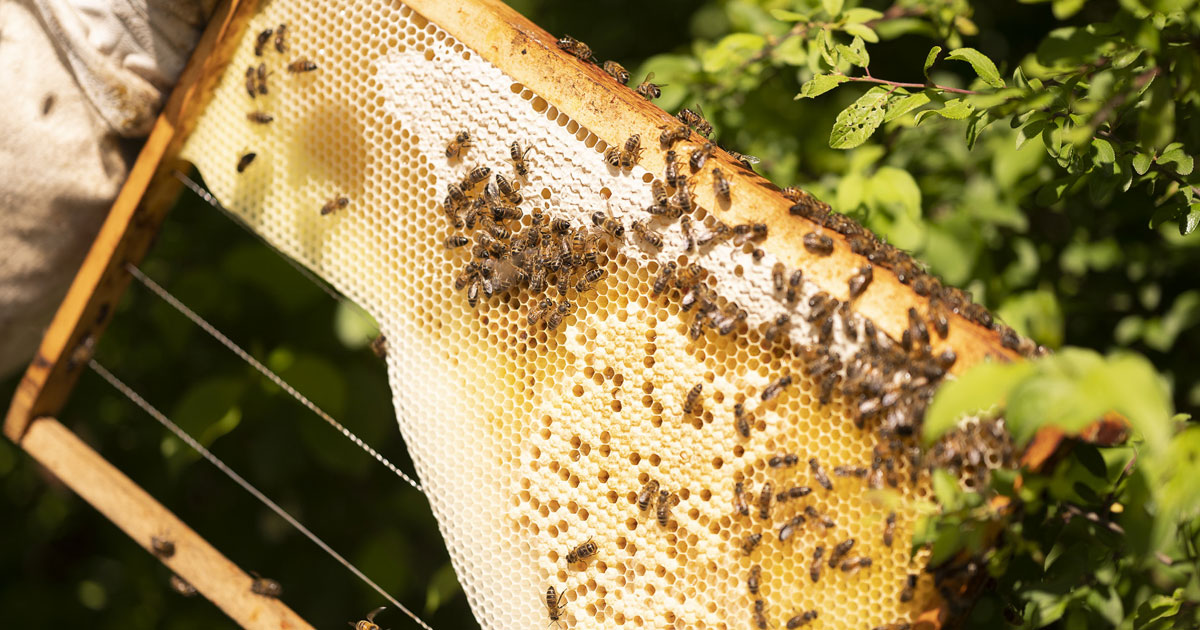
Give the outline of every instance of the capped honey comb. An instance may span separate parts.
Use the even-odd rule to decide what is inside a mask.
[[[866,261],[849,252],[842,236],[794,216],[783,236],[721,233],[749,213],[747,176],[729,158],[713,158],[730,180],[732,208],[714,199],[708,167],[694,176],[693,247],[682,223],[647,213],[663,159],[657,136],[642,129],[601,137],[436,24],[399,2],[275,0],[255,15],[184,151],[220,202],[276,247],[313,270],[377,318],[387,339],[387,362],[397,418],[471,607],[483,628],[546,628],[548,586],[565,595],[560,624],[566,628],[727,628],[780,627],[796,615],[815,609],[810,628],[866,628],[911,620],[938,603],[921,554],[909,558],[916,502],[930,500],[927,472],[893,450],[882,466],[880,423],[895,422],[891,435],[905,449],[920,406],[861,422],[864,399],[844,396],[856,355],[890,356],[885,387],[933,388],[938,380],[906,371],[898,324],[917,299],[880,266],[860,299],[876,312],[840,306],[809,321],[832,298],[847,300],[847,282]],[[540,292],[519,279],[470,305],[479,275],[454,288],[484,229],[455,229],[442,206],[450,188],[478,165],[518,183],[522,218],[502,228],[522,235],[536,230],[534,215],[566,220],[578,235],[600,234],[593,213],[626,227],[622,235],[595,238],[600,279],[581,286],[581,268],[559,296],[553,271]],[[681,271],[696,263],[713,305],[697,337],[691,330],[706,305],[684,310],[689,287],[651,290],[668,262]],[[627,170],[606,164],[605,153],[637,131],[646,153],[642,164]],[[257,32],[287,23],[286,53],[253,51]],[[813,231],[835,235],[836,254],[828,259],[803,249],[801,236]],[[661,526],[657,495],[639,510],[638,495],[651,480],[676,498]],[[870,565],[847,571],[827,563],[837,544],[855,539],[845,558],[870,558]],[[530,314],[546,298],[569,301],[555,327]],[[802,273],[791,301],[774,286],[776,264]],[[517,178],[509,151],[514,140],[527,149],[528,176]],[[661,251],[631,228],[640,219],[663,237]],[[460,156],[447,159],[447,145],[462,130],[472,137]],[[590,540],[598,553],[568,566],[567,553]],[[954,320],[960,364],[970,343],[963,320]],[[893,487],[895,505],[870,499],[871,484]],[[780,503],[775,494],[806,485],[812,493]],[[311,72],[289,72],[286,67],[304,57],[317,66]],[[265,95],[247,82],[265,63]],[[909,574],[920,574],[913,598],[900,597]],[[792,383],[764,401],[766,388],[786,376]],[[748,492],[746,515],[734,505],[738,484]],[[884,544],[885,524],[895,511],[894,542]],[[694,136],[676,147],[683,157],[703,140]],[[838,466],[865,469],[866,477],[834,474]],[[1005,456],[989,453],[981,467],[1006,465]],[[745,410],[748,438],[734,421],[737,406]],[[762,577],[753,595],[746,580],[756,565]],[[468,235],[468,245],[447,249],[451,235]],[[783,313],[791,317],[783,331],[767,332]],[[759,500],[767,483],[772,487],[764,518]],[[700,396],[686,413],[688,394],[699,384]],[[267,124],[250,120],[252,111],[275,117]],[[834,374],[840,379],[823,393],[819,383]],[[742,549],[754,533],[762,538],[747,554]],[[782,534],[787,523],[806,514],[805,522]],[[239,160],[252,151],[256,157],[239,173]],[[467,192],[472,200],[483,196],[482,183]],[[828,476],[833,490],[823,488],[817,466]],[[951,347],[934,337],[936,352]]]

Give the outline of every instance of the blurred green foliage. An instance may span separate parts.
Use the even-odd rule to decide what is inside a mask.
[[[1007,398],[1030,379],[1054,371],[1061,399],[1088,395],[1080,364],[1120,376],[1108,400],[1134,401],[1160,410],[1129,446],[1102,450],[1079,444],[1045,476],[997,477],[986,493],[1020,502],[1019,517],[987,564],[997,577],[973,613],[978,625],[998,625],[1009,611],[1029,627],[1187,628],[1198,607],[1194,469],[1200,461],[1200,434],[1180,416],[1163,420],[1161,409],[1200,410],[1200,305],[1197,235],[1193,180],[1200,7],[1194,0],[1056,0],[1048,2],[945,0],[685,0],[588,3],[518,0],[511,4],[548,30],[587,41],[601,60],[612,58],[667,85],[657,103],[669,111],[700,103],[723,145],[762,158],[758,170],[780,185],[799,184],[924,261],[932,272],[970,291],[1011,326],[1052,348],[1079,346],[1113,354],[1068,352],[1066,357],[977,389],[948,393],[946,415]],[[156,298],[134,285],[99,347],[97,358],[436,627],[474,627],[424,499]],[[383,365],[364,348],[373,328],[356,310],[336,303],[269,249],[190,195],[184,195],[143,269],[395,462],[411,472],[396,426]],[[0,618],[14,627],[167,628],[232,627],[228,619],[201,598],[183,599],[166,588],[167,570],[7,442],[0,440]],[[89,372],[82,379],[61,419],[237,563],[283,582],[285,601],[318,627],[340,627],[381,603],[373,593]],[[965,494],[944,480],[937,487],[943,508],[928,514],[929,543],[948,530],[951,551],[968,547],[997,515],[984,494]],[[1165,384],[1147,368],[1121,364],[1130,350],[1146,356]],[[410,627],[395,610],[378,617],[384,627]],[[1146,511],[1175,505],[1172,519]],[[1162,435],[1156,446],[1145,429],[1156,426]],[[1032,424],[1052,415],[1031,408]]]

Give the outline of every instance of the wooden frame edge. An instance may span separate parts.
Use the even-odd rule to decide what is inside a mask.
[[[221,0],[153,128],[41,342],[36,354],[19,382],[4,421],[4,435],[18,443],[34,418],[58,414],[129,281],[124,264],[140,262],[152,243],[166,213],[178,195],[180,184],[169,171],[183,166],[176,158],[198,115],[202,112],[212,90],[259,0]]]
[[[153,554],[152,539],[156,537],[173,542],[175,552],[168,557],[157,556],[166,566],[193,586],[243,628],[311,630],[311,626],[281,601],[251,592],[253,579],[78,437],[53,417],[39,417],[31,423],[18,443],[26,452],[145,549]]]

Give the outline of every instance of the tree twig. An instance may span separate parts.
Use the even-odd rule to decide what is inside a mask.
[[[868,76],[856,77],[847,75],[840,73],[831,73],[835,76],[841,76],[852,82],[860,82],[887,85],[897,88],[907,88],[924,89],[929,88],[957,94],[974,95],[982,94],[981,92],[965,89],[957,88],[931,83],[914,83],[900,82],[881,79],[870,76],[868,71]]]

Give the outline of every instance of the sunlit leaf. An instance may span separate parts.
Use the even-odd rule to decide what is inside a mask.
[[[879,86],[869,90],[851,105],[839,114],[831,131],[829,145],[835,149],[849,149],[861,145],[882,123],[885,112],[885,106],[890,94],[886,88]]]
[[[928,53],[923,67],[923,71],[927,79],[929,78],[929,70],[936,62],[939,55],[942,50],[942,46],[934,46]]]
[[[886,123],[901,117],[910,112],[930,102],[930,97],[924,92],[918,92],[896,100],[889,101],[884,121]]]
[[[952,428],[964,417],[970,414],[979,414],[998,409],[1005,401],[1014,387],[1034,372],[1034,365],[1028,362],[1014,363],[985,362],[975,366],[955,380],[945,383],[937,392],[927,411],[923,427],[923,436],[926,443],[930,443]]]
[[[843,8],[844,0],[822,0],[822,5],[824,9],[829,15],[831,18],[836,19],[841,13]]]
[[[828,91],[847,81],[849,78],[843,75],[823,74],[814,77],[804,84],[801,91],[795,98],[812,98]]]
[[[947,59],[964,61],[969,62],[982,81],[995,88],[1004,88],[1005,84],[992,60],[974,48],[959,48],[951,51],[947,55]]]

